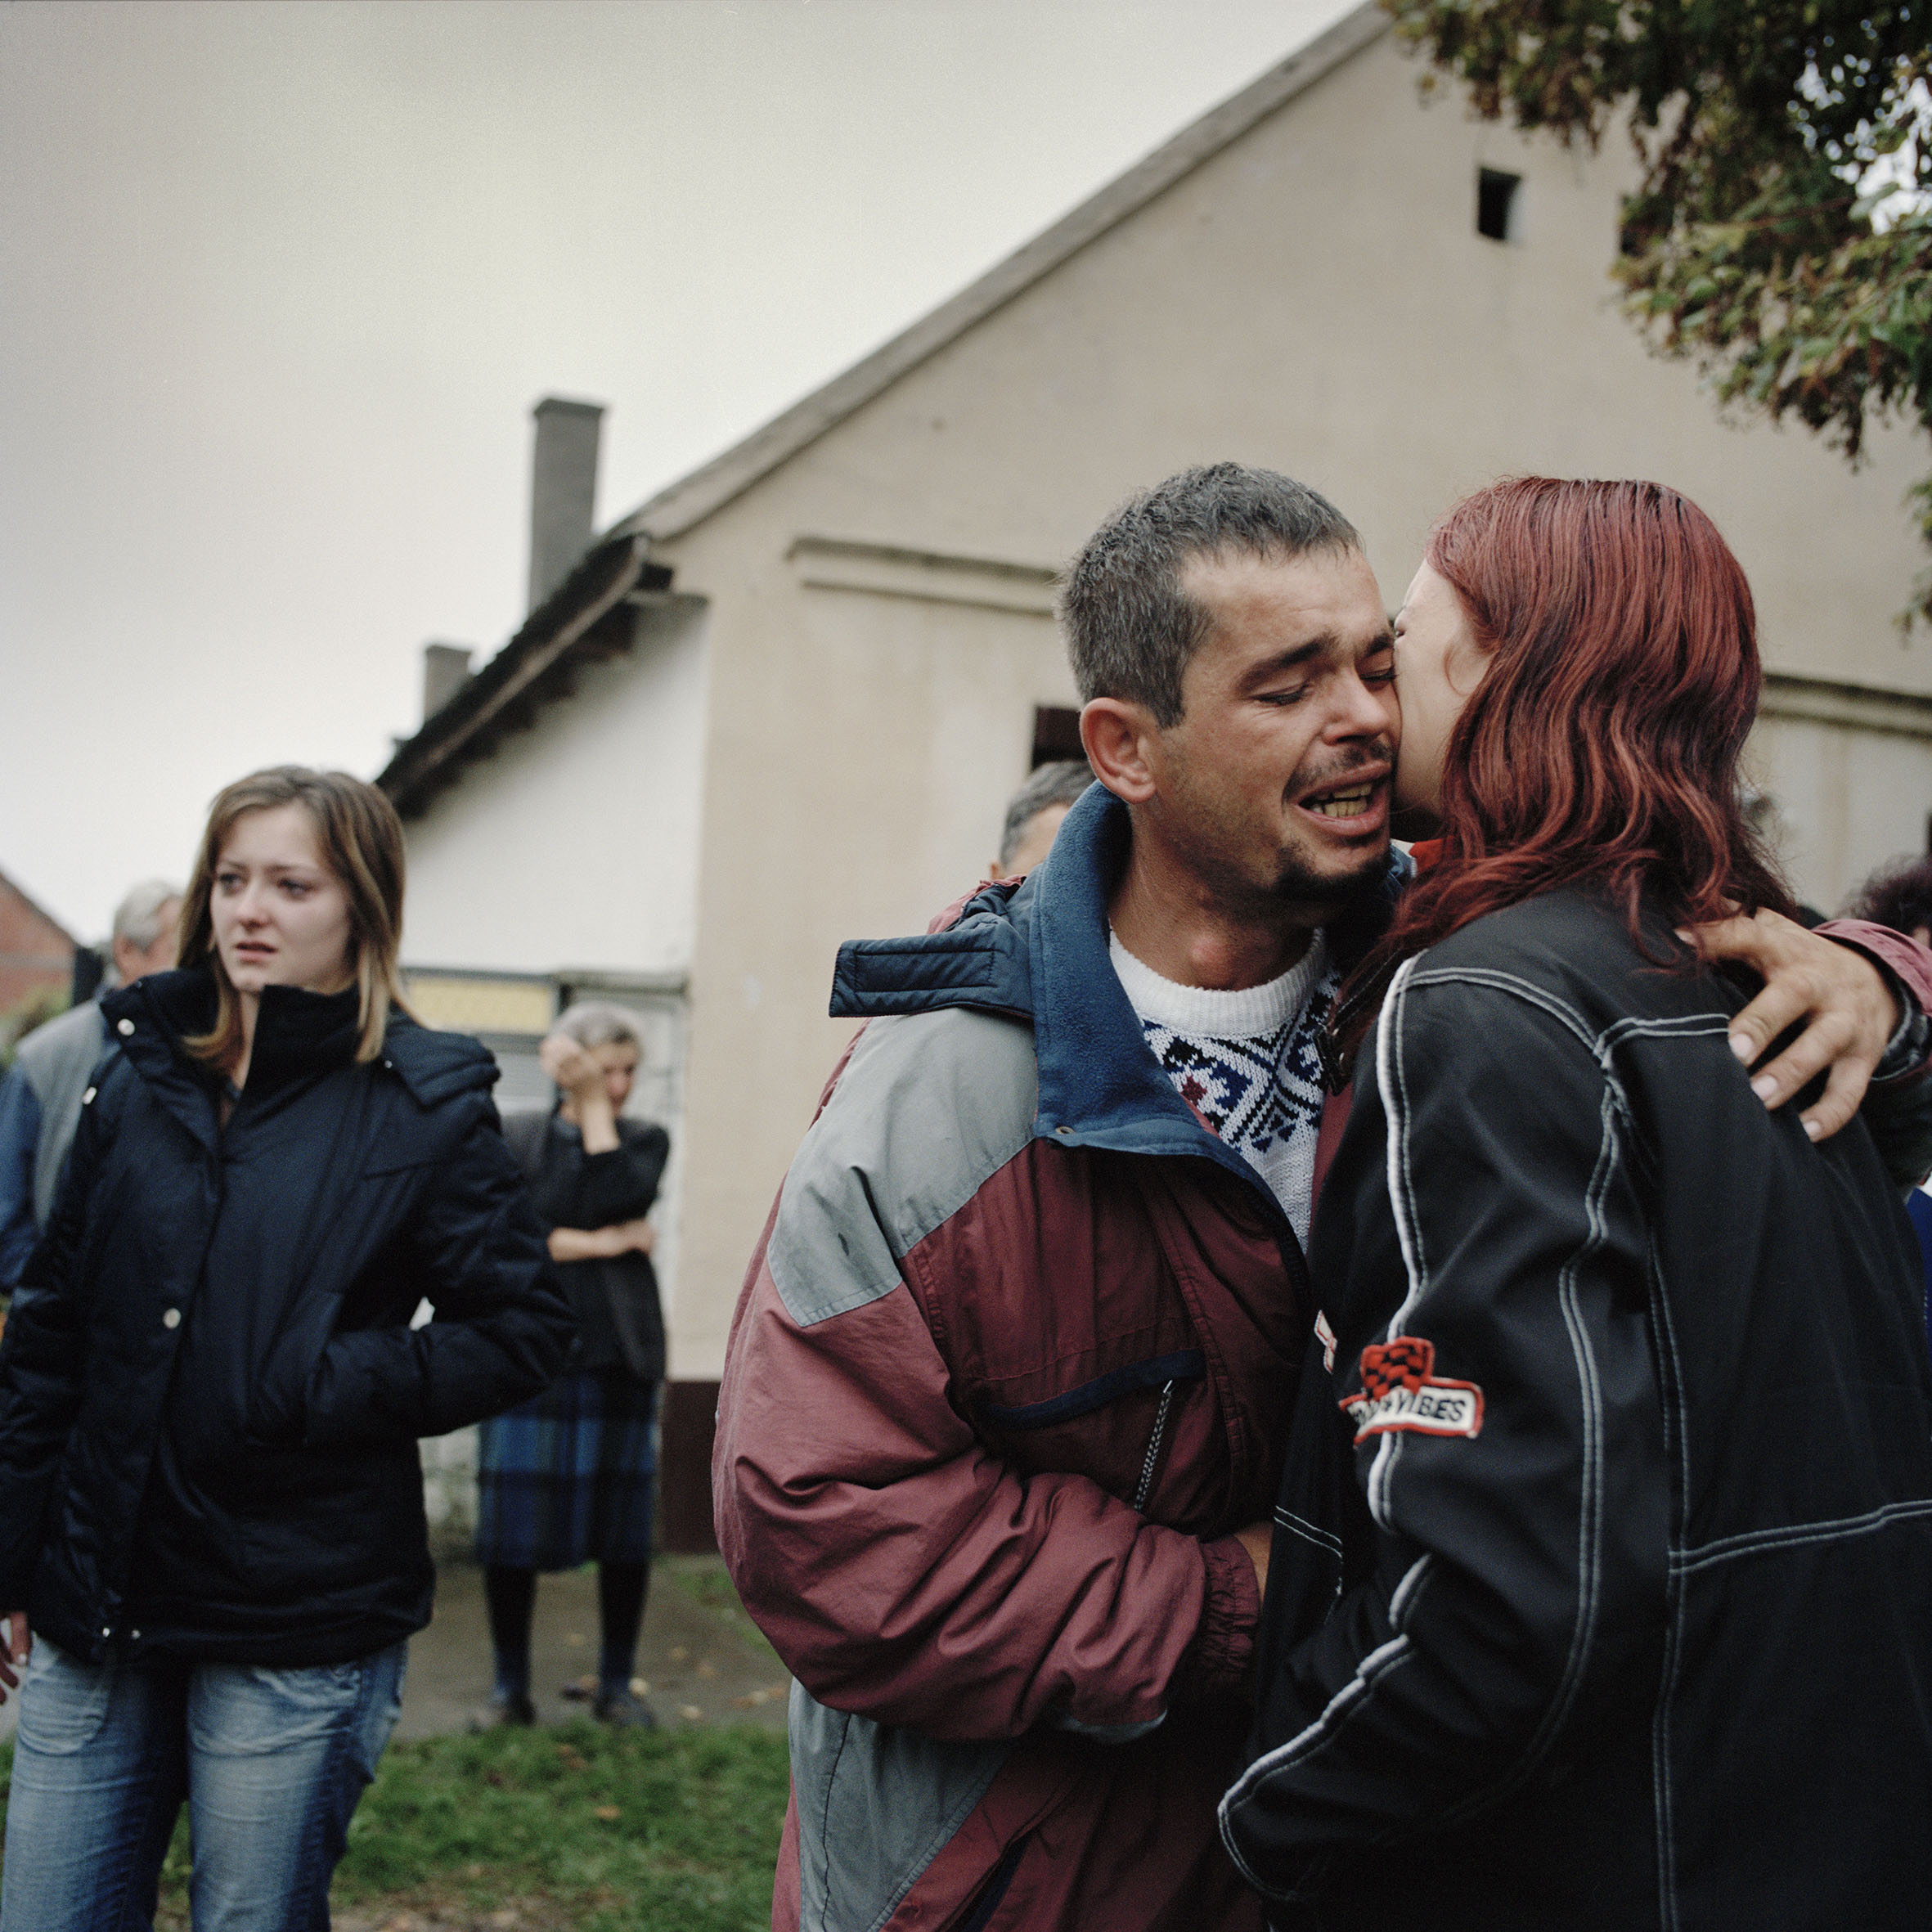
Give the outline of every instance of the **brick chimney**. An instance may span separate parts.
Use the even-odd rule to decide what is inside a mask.
[[[594,532],[595,505],[602,406],[550,397],[535,406],[528,600],[532,609],[556,589],[589,547]]]
[[[474,653],[471,649],[447,643],[432,642],[424,645],[423,717],[425,723],[439,712],[470,676]]]

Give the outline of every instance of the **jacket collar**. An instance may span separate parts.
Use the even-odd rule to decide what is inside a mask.
[[[981,887],[945,928],[911,938],[847,943],[838,956],[831,1010],[834,1017],[868,1017],[968,1005],[1031,1018],[1035,1028],[1040,1099],[1034,1133],[1065,1145],[1088,1145],[1142,1153],[1204,1155],[1267,1192],[1247,1162],[1202,1126],[1156,1061],[1109,958],[1108,905],[1130,849],[1130,816],[1125,803],[1095,783],[1067,815],[1046,859],[1016,887],[1005,881]],[[1326,928],[1332,955],[1346,970],[1386,928],[1396,895],[1410,876],[1407,857],[1393,852],[1384,878]]]
[[[110,1037],[156,1099],[205,1148],[212,1150],[218,1142],[220,1075],[189,1052],[186,1040],[211,1029],[218,1004],[213,977],[205,967],[151,974],[104,996],[100,1005]],[[357,1031],[357,996],[354,991],[326,996],[286,987],[270,987],[262,997],[248,1077],[252,1091],[351,1063]]]
[[[101,1012],[109,1031],[140,1076],[199,1138],[211,1143],[215,1132],[212,1099],[216,1077],[187,1051],[186,1040],[209,1030],[215,1022],[216,997],[213,977],[204,967],[149,975],[102,998]],[[352,1064],[359,1033],[359,995],[353,988],[337,995],[319,995],[296,988],[271,986],[262,995],[249,1076],[250,1089]],[[420,1107],[428,1109],[465,1090],[487,1090],[499,1076],[492,1056],[469,1036],[425,1029],[405,1014],[393,1013],[385,1032],[380,1065],[398,1079]]]
[[[215,1022],[216,995],[213,976],[204,966],[149,975],[106,996],[101,1004],[107,1025],[138,1071],[150,1079],[160,1076],[164,1063],[202,1071],[186,1045],[186,1038],[208,1031]],[[326,995],[294,987],[269,986],[260,997],[249,1078],[268,1085],[348,1063],[355,1055],[360,1002],[355,989]]]

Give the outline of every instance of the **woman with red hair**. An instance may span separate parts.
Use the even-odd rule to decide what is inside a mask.
[[[1294,1426],[1257,1654],[1260,1710],[1254,1763],[1223,1802],[1224,1836],[1280,1925],[1546,1928],[1920,1927],[1932,1889],[1932,1404],[1909,1223],[1865,1123],[1814,1143],[1793,1106],[1768,1113],[1728,1041],[1744,992],[1700,963],[1679,928],[1790,902],[1739,809],[1738,766],[1760,685],[1751,598],[1738,564],[1703,513],[1662,486],[1527,479],[1461,503],[1436,530],[1397,623],[1404,798],[1440,820],[1440,842],[1363,973],[1339,1045],[1359,1046],[1353,1115],[1322,1197],[1310,1260],[1328,1299]]]

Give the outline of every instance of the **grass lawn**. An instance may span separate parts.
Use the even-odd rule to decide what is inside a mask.
[[[653,1579],[668,1579],[750,1648],[775,1660],[776,1651],[743,1607],[721,1557],[714,1555],[694,1557],[659,1556],[653,1562]]]
[[[762,1932],[769,1924],[771,1885],[788,1789],[785,1738],[750,1728],[615,1732],[587,1721],[561,1729],[509,1730],[392,1746],[356,1815],[332,1896],[338,1910],[383,1919],[386,1907],[464,1923],[509,1908],[519,1926],[568,1928],[582,1932]],[[185,1822],[164,1870],[161,1927],[185,1926],[188,1864]],[[0,1748],[0,1795],[11,1764],[11,1743]]]

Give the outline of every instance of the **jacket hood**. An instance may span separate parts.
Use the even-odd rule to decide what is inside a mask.
[[[466,1091],[487,1092],[500,1078],[500,1068],[488,1049],[471,1036],[425,1027],[408,1015],[392,1011],[386,1031],[382,1063],[397,1075],[420,1107],[429,1109]]]
[[[1109,957],[1108,904],[1130,850],[1130,816],[1125,803],[1095,782],[1069,811],[1045,860],[1017,884],[1004,880],[981,887],[940,930],[908,938],[847,942],[838,955],[830,1010],[833,1017],[869,1018],[969,1006],[1030,1019],[1035,1029],[1040,1099],[1035,1132],[1069,1145],[1093,1144],[1136,1152],[1206,1154],[1251,1179],[1247,1163],[1204,1129],[1154,1058]],[[1331,952],[1346,968],[1383,932],[1411,869],[1405,856],[1393,851],[1384,877],[1326,927]]]

